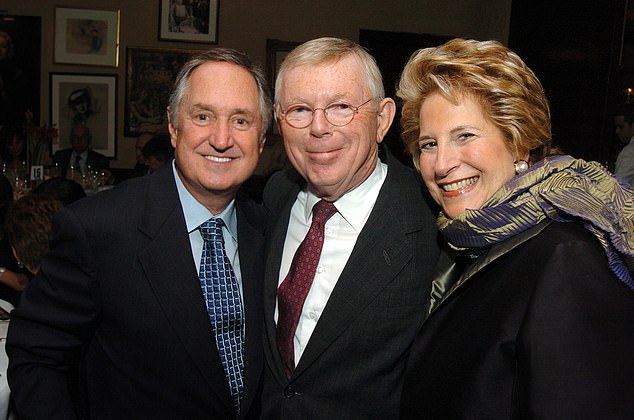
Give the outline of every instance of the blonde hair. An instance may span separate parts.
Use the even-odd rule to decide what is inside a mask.
[[[401,75],[396,94],[402,101],[401,125],[404,144],[410,149],[417,169],[420,152],[418,145],[420,108],[427,97],[437,92],[456,103],[465,96],[472,97],[480,103],[486,117],[501,130],[509,150],[518,158],[528,152],[530,156],[530,163],[534,163],[551,154],[559,152],[551,147],[552,140],[549,103],[541,83],[519,56],[496,41],[482,41],[455,39],[437,47],[418,50],[411,56]]]
[[[278,72],[275,85],[275,96],[274,100],[275,104],[276,112],[279,112],[281,87],[286,73],[290,70],[299,66],[306,65],[317,65],[334,62],[351,55],[355,57],[359,62],[372,97],[376,100],[382,100],[385,96],[381,73],[375,60],[363,47],[350,40],[330,37],[324,37],[311,40],[304,43],[292,50],[283,61]]]

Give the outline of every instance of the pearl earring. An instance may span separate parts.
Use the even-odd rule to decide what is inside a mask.
[[[519,161],[514,162],[514,169],[516,174],[518,175],[524,173],[529,167],[528,163],[524,160],[517,160]]]

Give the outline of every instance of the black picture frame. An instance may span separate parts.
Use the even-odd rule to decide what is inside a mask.
[[[218,22],[219,0],[191,0],[186,4],[181,0],[160,0],[159,40],[216,44],[218,41]],[[180,8],[180,12],[176,11]]]
[[[117,91],[118,76],[114,74],[98,74],[64,73],[50,72],[49,77],[50,97],[50,121],[58,127],[59,135],[51,146],[53,154],[58,150],[70,147],[70,132],[74,124],[81,123],[86,125],[90,130],[92,138],[91,143],[92,149],[110,158],[117,158]],[[80,107],[82,108],[81,112],[75,111]]]
[[[203,51],[176,49],[127,47],[127,54],[124,132],[127,137],[134,137],[144,132],[161,133],[167,133],[167,122],[166,109],[169,101],[169,97],[175,78],[182,65],[192,57]]]

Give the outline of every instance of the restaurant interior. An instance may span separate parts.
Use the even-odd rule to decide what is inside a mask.
[[[55,126],[57,136],[49,139],[43,158],[33,158],[33,163],[50,163],[50,153],[68,145],[70,109],[65,96],[72,87],[84,85],[91,87],[97,116],[91,147],[109,157],[114,178],[125,179],[127,170],[135,166],[135,142],[140,132],[166,131],[165,106],[173,73],[190,54],[216,45],[243,50],[264,67],[271,79],[287,51],[300,42],[320,36],[334,36],[352,39],[367,47],[377,59],[383,73],[388,94],[393,94],[395,81],[406,59],[415,49],[439,44],[453,37],[500,40],[519,53],[542,81],[552,105],[554,142],[570,154],[588,160],[595,160],[611,168],[621,145],[615,138],[611,113],[615,106],[631,99],[634,85],[634,6],[626,0],[606,2],[581,1],[575,3],[520,0],[473,0],[368,2],[363,0],[310,2],[281,0],[273,2],[224,1],[220,0],[201,2],[209,5],[202,20],[208,24],[200,35],[190,34],[185,26],[180,36],[169,31],[167,15],[170,0],[156,1],[146,0],[101,2],[96,0],[50,2],[46,0],[15,2],[4,0],[0,2],[0,30],[14,33],[15,59],[20,59],[27,77],[19,106],[32,112],[32,128]],[[86,35],[86,49],[92,41],[102,43],[100,55],[77,49],[62,45],[70,30],[74,18],[105,23],[103,39],[90,41],[90,35]],[[274,128],[269,134],[265,151],[256,176],[263,176],[283,165],[284,155],[278,133]],[[392,150],[402,149],[397,121],[386,140]],[[143,79],[150,72],[161,73],[163,86],[159,88]],[[192,9],[198,1],[183,2]]]

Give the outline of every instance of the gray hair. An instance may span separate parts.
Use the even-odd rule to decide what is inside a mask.
[[[382,100],[385,95],[381,73],[375,60],[363,47],[352,41],[345,39],[326,37],[322,37],[308,41],[300,45],[290,52],[281,65],[276,79],[275,88],[275,104],[278,109],[280,105],[280,96],[281,88],[286,72],[296,67],[304,65],[318,65],[337,61],[350,55],[355,56],[359,61],[364,76],[373,99]]]
[[[270,125],[272,113],[272,106],[271,99],[266,79],[262,70],[259,66],[253,64],[246,54],[230,48],[214,48],[197,55],[183,65],[176,78],[172,92],[169,101],[169,115],[171,123],[177,128],[181,101],[187,92],[192,73],[197,67],[209,62],[224,62],[238,65],[248,71],[253,77],[257,85],[259,106],[262,119],[262,129],[260,135],[260,140],[263,140]]]

